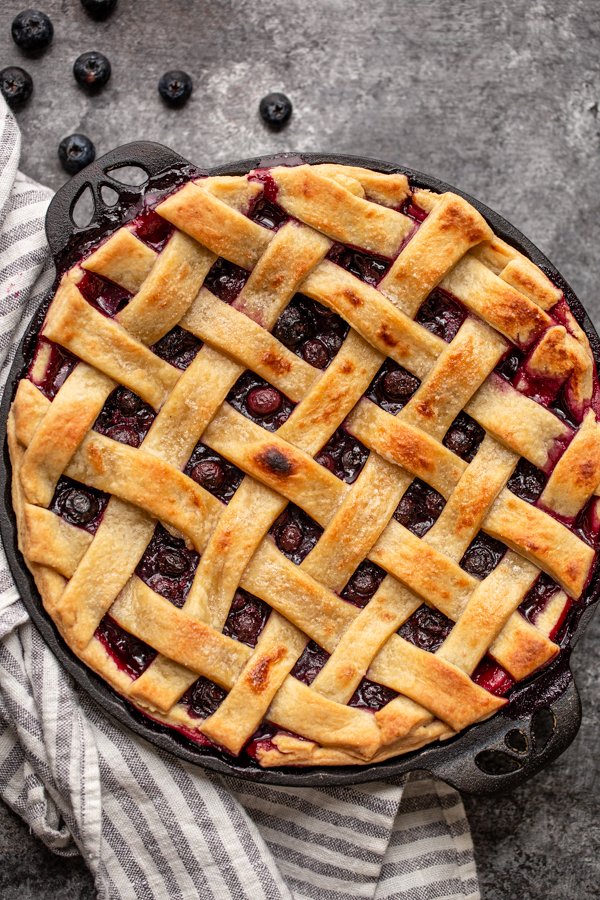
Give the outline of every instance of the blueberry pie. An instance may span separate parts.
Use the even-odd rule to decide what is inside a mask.
[[[561,291],[538,267],[494,234],[480,213],[460,196],[415,188],[404,175],[329,164],[263,168],[245,175],[194,178],[153,199],[63,273],[32,348],[29,367],[17,387],[8,425],[20,545],[47,611],[72,650],[139,711],[201,745],[233,755],[250,754],[261,766],[362,764],[402,754],[459,732],[505,707],[516,684],[550,663],[567,643],[570,619],[585,605],[599,531],[600,399],[592,352]]]

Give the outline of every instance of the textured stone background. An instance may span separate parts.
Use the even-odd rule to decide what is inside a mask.
[[[598,104],[600,100],[600,4],[593,0],[497,0],[490,2],[315,0],[205,2],[198,0],[120,0],[116,14],[106,23],[93,23],[75,0],[38,0],[55,24],[54,46],[40,60],[24,61],[9,37],[11,17],[27,5],[23,0],[2,0],[0,7],[0,65],[23,63],[35,78],[35,96],[19,117],[24,136],[22,169],[39,180],[57,188],[65,179],[55,156],[59,139],[76,130],[89,134],[100,154],[126,141],[148,138],[163,142],[202,166],[279,149],[336,151],[368,155],[405,164],[453,182],[500,212],[527,234],[554,261],[600,325],[600,184]],[[597,701],[600,617],[576,650],[574,665],[584,704],[584,722],[578,738],[560,760],[528,784],[505,796],[466,799],[484,900],[579,900],[597,896],[600,876],[600,787],[596,770],[600,725]],[[0,897],[5,898],[92,898],[92,883],[82,862],[53,857],[8,809],[0,805]],[[112,59],[113,77],[104,93],[91,100],[79,90],[70,73],[75,56],[87,49],[100,49]],[[166,110],[155,91],[161,72],[178,66],[191,72],[196,90],[184,111]],[[262,94],[283,89],[294,101],[294,118],[285,132],[274,136],[263,127],[256,112]]]

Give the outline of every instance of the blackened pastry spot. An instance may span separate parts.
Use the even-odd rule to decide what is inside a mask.
[[[119,442],[135,447],[139,447],[147,433],[155,417],[154,410],[131,391],[123,387],[119,387],[112,392],[107,399],[93,427],[95,431]]]
[[[365,606],[375,593],[381,584],[385,576],[385,571],[369,560],[365,560],[358,567],[344,588],[341,593],[341,597],[355,605],[361,608]]]
[[[438,610],[424,604],[416,610],[398,631],[398,635],[420,648],[432,652],[436,652],[449,634],[453,627],[453,622]]]
[[[186,547],[184,540],[171,535],[162,525],[158,524],[153,536],[136,569],[137,576],[155,591],[178,607],[182,606],[190,588],[199,557],[197,552]]]
[[[448,430],[443,440],[443,445],[467,462],[471,462],[475,456],[478,448],[485,436],[485,432],[483,428],[469,416],[462,411],[456,418]]]
[[[312,640],[309,641],[302,654],[291,671],[291,675],[300,681],[308,685],[312,683],[329,658],[330,655]]]
[[[335,313],[318,303],[300,294],[296,294],[286,309],[282,312],[273,329],[273,335],[286,346],[310,364],[320,369],[326,368],[339,350],[349,330],[347,323]]]
[[[420,307],[415,320],[448,343],[453,340],[467,316],[467,311],[460,303],[438,288],[431,293]]]
[[[546,475],[525,458],[521,458],[517,466],[507,484],[508,489],[522,499],[530,503],[535,503],[542,492],[545,486],[547,479]]]
[[[351,273],[362,281],[370,285],[375,286],[380,282],[391,266],[391,260],[381,257],[341,244],[334,244],[327,255],[328,259]]]
[[[196,446],[184,470],[191,478],[224,503],[228,503],[242,481],[243,473],[234,465],[204,444],[199,442]]]
[[[324,530],[302,510],[293,504],[288,504],[285,510],[277,519],[270,530],[277,546],[286,557],[296,564],[300,564],[316,544]]]
[[[180,370],[185,370],[191,363],[204,343],[187,331],[177,325],[151,348],[156,355]]]
[[[216,712],[226,696],[226,691],[207,678],[201,677],[182,695],[180,702],[187,708],[190,715],[196,717],[204,719]]]
[[[256,422],[269,431],[275,431],[287,420],[295,405],[284,395],[261,378],[248,370],[240,377],[231,390],[226,399],[235,409],[250,419]]]
[[[444,508],[445,500],[439,493],[419,479],[415,479],[409,486],[399,503],[394,514],[394,518],[417,536],[422,537],[431,527],[437,519]]]
[[[207,275],[204,282],[204,286],[216,296],[228,304],[231,304],[237,297],[248,280],[249,275],[248,271],[220,257],[213,265]]]
[[[70,524],[82,528],[91,534],[95,533],[100,523],[109,499],[108,495],[95,489],[74,481],[63,475],[58,482],[49,509],[58,515]]]
[[[391,359],[387,359],[375,376],[366,392],[366,396],[386,411],[394,415],[398,413],[407,403],[420,385],[420,380]]]
[[[373,711],[378,711],[386,705],[398,695],[394,690],[367,679],[363,678],[349,702],[348,705],[355,708],[361,708]]]
[[[506,546],[501,542],[480,531],[475,537],[465,552],[460,562],[461,567],[475,578],[484,579],[494,570],[506,552]]]
[[[138,638],[121,628],[111,616],[105,615],[96,630],[95,636],[103,645],[118,667],[135,679],[139,677],[156,657],[157,652]]]
[[[113,317],[125,307],[131,298],[131,293],[124,288],[113,283],[92,272],[86,271],[77,285],[78,290],[90,305],[106,316]]]
[[[239,587],[235,594],[223,632],[227,636],[246,644],[254,648],[270,614],[270,607],[261,600]]]
[[[370,451],[341,425],[335,432],[315,457],[316,461],[328,469],[339,478],[348,483],[352,483],[356,480],[368,457]]]

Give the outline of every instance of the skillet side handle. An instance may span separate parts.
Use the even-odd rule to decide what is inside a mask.
[[[150,179],[166,170],[185,167],[192,168],[189,162],[168,148],[153,142],[134,142],[114,149],[96,160],[74,176],[57,191],[49,206],[46,217],[46,233],[48,242],[55,258],[59,258],[75,236],[82,235],[91,227],[97,227],[105,221],[108,225],[115,217],[115,207],[109,207],[102,198],[101,187],[105,186],[115,191],[130,203],[143,194],[146,183],[138,186],[128,186],[110,177],[110,171],[119,167],[134,166],[143,169]],[[78,227],[73,218],[73,209],[87,187],[91,190],[95,208],[91,223],[84,228]]]

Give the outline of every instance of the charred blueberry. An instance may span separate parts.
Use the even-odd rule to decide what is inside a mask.
[[[0,70],[0,90],[7,103],[11,109],[16,109],[24,105],[29,99],[33,90],[33,82],[31,77],[27,71],[20,67],[16,66],[10,66]]]
[[[117,5],[117,0],[81,0],[81,3],[85,10],[94,18],[98,20],[101,20],[106,18],[113,12]]]
[[[38,52],[48,47],[52,41],[54,32],[52,22],[46,14],[34,9],[26,9],[17,15],[12,22],[11,32],[15,44],[23,50],[31,52]]]
[[[267,125],[273,129],[279,129],[286,125],[291,117],[292,111],[292,104],[288,97],[284,94],[279,92],[274,92],[265,96],[260,102],[259,108],[260,116]]]
[[[191,78],[186,72],[179,70],[174,70],[164,73],[159,81],[158,90],[161,96],[166,103],[173,107],[181,107],[186,103],[191,95],[193,88],[193,83]]]
[[[91,91],[96,91],[102,88],[108,81],[111,75],[111,64],[107,57],[97,51],[88,51],[80,55],[76,60],[73,67],[73,73],[76,80],[80,85]]]
[[[76,133],[66,137],[59,143],[58,153],[59,159],[65,171],[72,175],[80,171],[95,160],[95,147],[91,140],[85,135]]]
[[[248,394],[246,401],[247,406],[251,414],[258,416],[266,416],[274,413],[280,408],[282,401],[281,394],[274,388],[268,386],[253,388]]]

